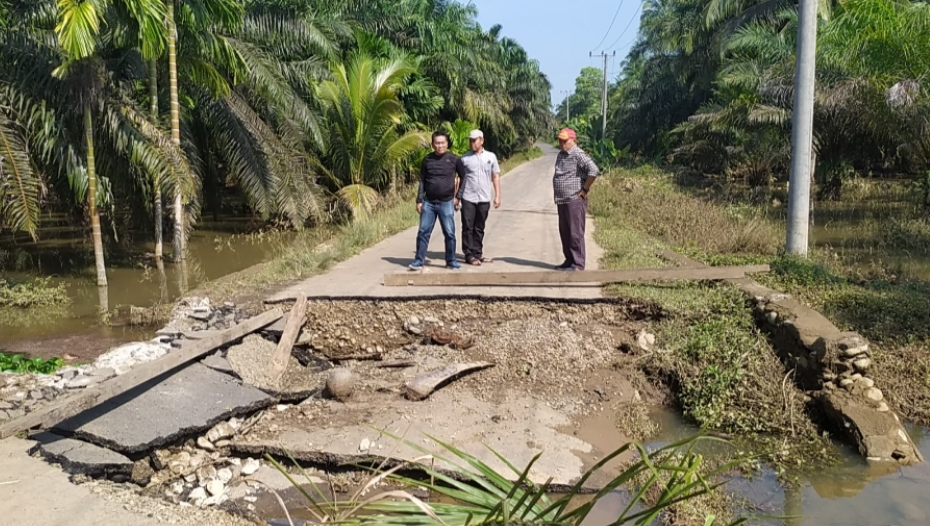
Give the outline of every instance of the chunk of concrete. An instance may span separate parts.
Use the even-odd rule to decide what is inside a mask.
[[[170,375],[163,375],[61,422],[52,429],[100,445],[121,453],[132,454],[163,446],[187,435],[204,432],[218,422],[263,408],[275,403],[275,399],[252,387],[245,385],[239,380],[198,363],[195,363]]]
[[[131,475],[133,468],[133,461],[121,454],[89,443],[48,432],[42,432],[30,437],[38,443],[30,450],[30,454],[38,454],[50,461],[60,464],[65,472],[72,474],[80,474],[93,477],[119,475]]]
[[[224,357],[221,350],[209,355],[199,362],[210,368],[223,373],[237,376],[234,369],[230,364],[226,357]]]

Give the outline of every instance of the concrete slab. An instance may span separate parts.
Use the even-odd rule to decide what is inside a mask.
[[[275,402],[274,398],[232,377],[200,364],[195,363],[171,375],[164,375],[62,422],[54,427],[55,431],[127,454],[137,453],[168,444],[184,436],[205,431],[220,421],[266,407]]]
[[[494,258],[493,262],[477,267],[463,264],[462,272],[489,272],[549,270],[563,261],[556,208],[553,200],[552,177],[557,149],[542,143],[544,156],[515,168],[502,178],[502,207],[490,210],[485,229],[485,255]],[[272,296],[268,301],[281,301],[294,298],[298,293],[313,297],[367,297],[472,295],[498,297],[602,298],[600,284],[587,284],[496,286],[467,286],[449,287],[431,286],[386,287],[382,285],[384,273],[404,272],[414,256],[416,228],[411,228],[384,240],[336,266],[324,274],[312,277]],[[443,251],[444,240],[437,223],[431,238],[428,250],[427,272],[446,272]],[[586,227],[587,269],[597,269],[603,251],[594,243],[594,221],[589,217]],[[458,259],[462,262],[460,213],[455,215]]]
[[[231,375],[238,376],[226,357],[224,351],[217,351],[202,359],[200,363],[212,369],[222,373]]]
[[[484,402],[468,392],[449,389],[437,392],[427,401],[413,402],[398,398],[386,403],[370,404],[362,401],[345,404],[321,400],[270,415],[250,433],[230,444],[233,451],[256,456],[267,452],[284,457],[289,454],[298,460],[328,465],[362,462],[379,462],[386,458],[412,460],[426,454],[385,434],[389,433],[451,459],[453,455],[426,437],[433,436],[473,455],[502,473],[511,472],[485,444],[520,468],[524,468],[537,453],[543,452],[529,476],[535,483],[542,483],[552,476],[554,488],[567,488],[583,474],[586,455],[595,450],[591,444],[561,429],[571,428],[572,421],[567,413],[552,409],[545,402],[511,390],[502,403]],[[448,469],[448,464],[437,460],[435,468]]]
[[[130,476],[133,466],[133,462],[122,454],[85,442],[46,432],[42,432],[29,437],[38,443],[30,450],[30,454],[38,454],[47,460],[60,464],[65,472],[72,474],[83,474],[93,477],[119,475]]]

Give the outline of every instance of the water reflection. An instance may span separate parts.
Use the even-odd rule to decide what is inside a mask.
[[[763,522],[763,524],[794,526],[916,526],[930,524],[930,465],[926,461],[914,466],[901,467],[895,464],[866,462],[855,450],[841,445],[842,460],[838,465],[824,469],[807,465],[801,476],[803,483],[797,487],[783,487],[772,470],[766,469],[750,480],[739,478],[731,480],[727,486],[729,490],[745,498],[757,508],[752,513],[797,517],[793,519]],[[697,428],[682,421],[680,415],[671,411],[658,410],[652,414],[662,424],[662,434],[655,444],[663,444],[700,432]],[[924,457],[930,456],[930,444],[926,439],[930,429],[917,426],[908,426],[907,431]]]

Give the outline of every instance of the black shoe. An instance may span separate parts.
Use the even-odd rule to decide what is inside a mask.
[[[570,261],[566,261],[561,264],[555,267],[553,267],[557,270],[563,270],[565,269],[573,266],[573,263],[569,262]]]

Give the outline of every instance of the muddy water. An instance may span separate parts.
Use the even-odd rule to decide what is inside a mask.
[[[830,202],[816,203],[814,211],[814,227],[809,231],[812,245],[831,248],[841,254],[845,260],[858,263],[863,266],[871,264],[893,269],[909,277],[930,281],[930,256],[925,248],[915,251],[903,249],[893,250],[881,245],[880,240],[874,237],[889,234],[888,229],[876,228],[876,225],[888,225],[888,220],[892,217],[904,219],[915,216],[916,212],[910,210],[910,204],[893,195],[888,195],[867,200],[850,202]],[[915,239],[911,240],[917,247],[921,244],[919,240]]]
[[[144,307],[172,302],[201,283],[239,271],[262,262],[283,242],[289,238],[289,233],[255,233],[247,222],[226,221],[216,224],[207,224],[193,232],[188,244],[189,256],[182,266],[166,260],[161,271],[148,254],[152,248],[151,243],[131,245],[124,253],[114,254],[107,263],[108,286],[104,298],[99,294],[91,259],[82,239],[65,234],[60,239],[44,239],[40,246],[17,252],[9,249],[3,276],[18,279],[38,277],[52,277],[52,283],[64,283],[73,304],[61,309],[0,310],[0,349],[39,355],[93,355],[111,346],[147,335],[152,330],[129,326],[125,317],[129,305]],[[107,323],[102,323],[97,311],[102,300],[114,315]],[[17,258],[27,270],[16,270]]]
[[[797,516],[794,520],[759,522],[759,524],[783,524],[793,526],[914,526],[930,524],[930,463],[925,462],[915,466],[898,468],[869,466],[858,453],[847,447],[841,445],[842,459],[839,465],[826,469],[810,466],[805,467],[801,477],[803,483],[799,489],[787,491],[778,483],[774,472],[768,468],[751,480],[739,478],[730,481],[729,488],[759,508],[751,513],[761,515]],[[665,410],[653,413],[663,429],[661,434],[651,445],[660,445],[691,436],[698,432],[697,428],[685,423],[678,414]],[[924,457],[930,456],[930,429],[912,426],[907,429]]]

